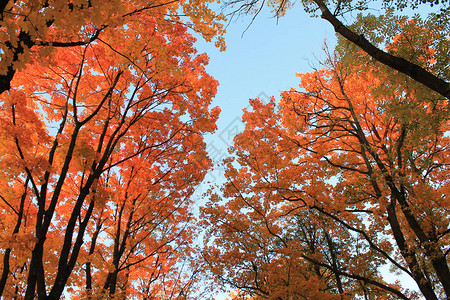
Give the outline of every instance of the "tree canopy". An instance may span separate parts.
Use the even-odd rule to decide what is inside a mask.
[[[449,137],[449,101],[436,93],[431,93],[416,81],[402,74],[394,73],[384,65],[372,60],[362,51],[357,51],[342,42],[314,72],[297,74],[300,80],[299,88],[283,92],[279,101],[274,98],[267,104],[256,98],[250,101],[251,109],[244,110],[245,131],[236,136],[230,157],[225,161],[227,180],[220,191],[211,191],[210,200],[203,210],[207,232],[203,256],[207,267],[219,283],[230,286],[238,292],[234,298],[277,299],[413,299],[418,296],[409,286],[387,281],[381,269],[388,268],[415,281],[424,299],[445,299],[450,294],[448,193]],[[429,53],[416,61],[425,69],[432,68],[439,57],[418,34],[427,32],[418,20],[409,20],[399,26],[409,27],[386,48],[405,50],[403,42],[413,43],[409,35],[411,31],[424,49],[415,48],[416,53]]]
[[[195,290],[195,278],[184,275],[185,259],[188,255],[193,232],[192,228],[191,195],[210,166],[202,135],[214,131],[220,109],[210,107],[218,82],[204,71],[209,58],[204,54],[198,54],[194,46],[195,39],[188,31],[188,26],[202,33],[205,39],[220,38],[220,19],[207,6],[208,2],[89,1],[3,1],[1,26],[2,86],[0,117],[0,195],[2,270],[0,281],[0,296],[7,298],[42,299],[60,299],[65,291],[78,298],[132,297],[142,299],[150,296],[165,299],[189,294]]]

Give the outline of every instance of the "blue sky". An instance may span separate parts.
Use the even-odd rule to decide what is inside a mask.
[[[249,99],[259,97],[266,99],[271,96],[278,97],[281,92],[292,87],[297,87],[299,82],[295,72],[306,72],[312,70],[311,65],[317,64],[317,58],[323,54],[322,48],[325,41],[331,46],[337,41],[332,26],[320,18],[312,18],[304,12],[301,4],[291,8],[283,18],[275,19],[268,9],[263,10],[249,27],[252,16],[243,16],[231,22],[228,26],[225,38],[227,47],[226,51],[221,52],[211,43],[207,43],[198,38],[197,48],[200,53],[205,52],[209,55],[210,61],[206,71],[219,81],[218,91],[212,106],[219,106],[222,110],[218,123],[218,129],[214,135],[205,137],[208,143],[208,151],[217,164],[227,155],[227,148],[232,145],[232,137],[238,132],[243,130],[243,125],[240,119],[244,107],[248,106]],[[223,171],[217,168],[207,176],[206,181],[221,183]]]

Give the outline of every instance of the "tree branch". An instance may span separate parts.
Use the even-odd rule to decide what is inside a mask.
[[[323,0],[314,0],[321,11],[321,17],[329,22],[333,26],[335,31],[340,34],[346,39],[358,46],[365,52],[375,59],[383,64],[392,68],[402,73],[419,82],[450,100],[450,84],[427,71],[421,67],[402,58],[390,54],[381,50],[368,41],[363,35],[359,35],[352,31],[334,16],[329,10]]]

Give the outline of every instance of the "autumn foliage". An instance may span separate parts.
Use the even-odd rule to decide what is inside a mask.
[[[210,41],[220,28],[215,15],[206,7],[207,3],[123,1],[7,1],[2,8],[1,33],[2,59],[0,73],[6,81],[0,101],[0,247],[2,251],[0,293],[3,298],[58,299],[65,293],[81,299],[114,297],[165,299],[188,295],[195,287],[194,279],[181,271],[190,264],[179,257],[189,255],[192,236],[191,195],[210,166],[202,135],[214,131],[219,109],[209,107],[218,83],[204,70],[209,58],[204,54],[197,54],[194,45],[195,39],[188,31],[186,22]]]
[[[267,104],[258,99],[250,101],[251,109],[244,109],[245,131],[237,136],[229,158],[225,160],[227,180],[220,192],[212,190],[209,202],[203,211],[207,231],[203,256],[206,265],[217,282],[236,290],[235,299],[387,299],[412,299],[420,295],[428,299],[443,299],[450,295],[448,194],[449,190],[449,121],[448,100],[425,89],[413,81],[368,60],[364,53],[330,54],[319,70],[299,74],[300,88],[283,92],[279,101],[272,98]],[[414,287],[387,280],[390,270],[415,281],[420,291],[417,295]],[[405,46],[400,36],[390,47],[400,49]],[[436,60],[424,60],[432,65]],[[430,45],[421,41],[417,45]]]
[[[35,58],[51,58],[55,49],[87,45],[95,41],[109,46],[131,62],[136,64],[143,63],[140,67],[144,67],[142,52],[145,48],[146,39],[152,35],[150,31],[156,27],[148,26],[148,22],[154,22],[158,25],[158,30],[173,30],[168,28],[159,28],[176,24],[184,24],[199,33],[208,41],[215,39],[217,45],[224,49],[224,42],[221,36],[223,32],[221,21],[224,17],[216,14],[208,5],[211,1],[143,1],[112,0],[108,1],[88,0],[63,1],[59,0],[24,0],[20,1],[6,0],[0,3],[0,55],[2,59],[0,66],[0,94],[9,89],[15,72],[22,69]]]

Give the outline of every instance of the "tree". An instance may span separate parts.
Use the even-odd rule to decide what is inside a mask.
[[[433,72],[435,70],[424,69],[421,65],[411,61],[410,57],[392,50],[384,51],[383,46],[392,42],[389,38],[394,37],[388,33],[396,29],[385,25],[383,21],[383,13],[381,13],[381,20],[374,15],[365,11],[385,11],[389,15],[395,10],[400,11],[407,7],[416,9],[423,4],[437,5],[442,9],[437,13],[433,13],[430,17],[435,23],[431,28],[444,26],[448,32],[449,11],[449,1],[405,1],[401,0],[395,1],[383,1],[383,6],[377,5],[375,1],[345,1],[339,0],[331,1],[314,0],[310,1],[302,1],[305,10],[314,16],[318,15],[332,25],[336,33],[338,33],[350,43],[356,46],[374,59],[397,71],[406,75],[450,100],[450,87],[448,69],[445,74]],[[244,0],[225,1],[225,6],[231,10],[231,15],[242,14],[258,14],[266,4],[273,9],[275,15],[280,18],[295,3],[291,1],[277,0],[266,1]],[[355,20],[354,16],[349,14],[356,11],[358,21],[353,24],[347,24],[346,19]],[[443,34],[446,49],[448,54],[448,41],[445,34]]]
[[[69,47],[55,47],[49,55],[36,56],[14,75],[10,89],[1,95],[0,204],[1,223],[2,275],[0,282],[0,294],[6,298],[45,299],[59,299],[65,290],[90,298],[114,296],[167,298],[188,294],[193,283],[182,272],[181,253],[189,250],[188,244],[191,234],[190,197],[210,166],[202,135],[214,131],[219,109],[209,107],[218,83],[204,71],[208,60],[205,54],[197,54],[193,46],[195,40],[174,13],[180,9],[180,3],[134,6],[134,2],[122,1],[122,5],[132,14],[124,16],[124,12],[105,7],[110,13],[92,10],[111,21],[110,15],[123,16],[128,22],[102,26],[100,37]],[[94,26],[77,24],[73,27],[94,33],[99,29]],[[204,34],[214,32],[214,25],[203,24]],[[190,7],[192,15],[206,3],[199,3],[198,7]],[[205,14],[197,15],[195,22],[203,22]],[[49,37],[54,33],[51,25],[48,29]],[[145,274],[145,282],[138,277]]]
[[[448,193],[449,137],[449,119],[448,102],[438,94],[430,93],[415,81],[401,74],[394,74],[379,63],[370,62],[364,53],[345,52],[341,47],[335,57],[330,54],[322,69],[298,75],[301,81],[300,89],[283,92],[278,104],[273,98],[267,105],[258,99],[250,101],[253,110],[244,110],[245,131],[236,136],[231,157],[226,161],[227,181],[220,193],[213,193],[208,204],[203,210],[207,229],[205,259],[213,275],[245,294],[270,299],[308,298],[311,291],[352,299],[356,297],[409,299],[415,295],[399,283],[389,285],[381,275],[380,267],[386,264],[398,272],[413,279],[426,299],[447,298],[450,294]],[[404,49],[405,36],[399,35],[389,47]],[[256,251],[263,251],[271,256],[263,268],[262,257]],[[314,277],[316,284],[306,290],[301,288]],[[423,69],[429,68],[436,58],[424,60]],[[269,285],[273,277],[283,280],[283,284]],[[246,272],[237,272],[238,265],[246,267]],[[410,30],[418,25],[407,21]],[[285,261],[301,261],[296,265]],[[429,49],[425,42],[422,49]]]
[[[94,41],[102,41],[106,35],[110,34],[110,30],[117,29],[116,37],[122,44],[137,41],[143,32],[138,20],[143,16],[151,16],[160,20],[168,20],[177,23],[186,21],[193,29],[210,42],[213,37],[218,37],[217,44],[223,48],[221,17],[215,14],[208,6],[209,1],[200,1],[193,5],[188,1],[128,1],[122,0],[100,1],[90,0],[72,1],[50,0],[13,0],[3,0],[0,5],[0,53],[1,57],[0,72],[0,93],[9,90],[12,79],[17,70],[21,70],[36,56],[44,58],[50,57],[54,49],[87,45]],[[141,53],[137,52],[121,53],[133,62],[139,62]],[[137,30],[135,35],[120,34],[120,28],[126,25]]]

